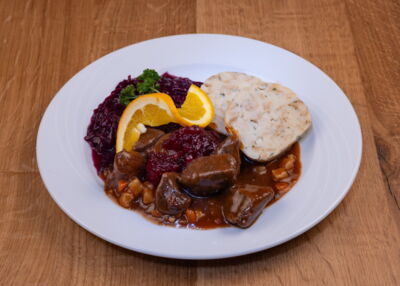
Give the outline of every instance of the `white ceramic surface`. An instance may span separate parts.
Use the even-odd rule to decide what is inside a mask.
[[[357,117],[350,102],[338,86],[324,73],[312,64],[288,51],[266,43],[242,37],[212,34],[191,34],[159,38],[135,44],[110,53],[87,66],[66,83],[50,103],[42,119],[37,138],[37,159],[41,175],[49,193],[63,211],[74,221],[93,234],[121,247],[156,256],[187,259],[210,259],[237,256],[264,250],[285,242],[305,232],[326,217],[342,200],[351,186],[359,167],[362,148],[361,133]],[[240,71],[255,75],[267,81],[278,82],[293,89],[307,105],[312,113],[313,127],[301,142],[301,151],[303,167],[301,178],[294,188],[278,202],[267,208],[251,228],[244,230],[233,227],[209,230],[196,230],[180,229],[152,224],[137,213],[119,207],[105,195],[92,163],[89,146],[83,139],[93,111],[115,87],[118,82],[130,75],[136,76],[146,67],[202,81],[214,73],[225,71]]]

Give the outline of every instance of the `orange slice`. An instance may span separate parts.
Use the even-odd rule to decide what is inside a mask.
[[[214,116],[214,108],[212,103],[207,94],[197,86],[192,84],[189,89],[186,99],[181,108],[177,109],[179,115],[177,119],[180,124],[186,126],[197,125],[201,127],[205,127],[210,124]]]
[[[130,151],[139,138],[144,125],[151,126],[158,126],[173,122],[180,122],[177,119],[179,115],[171,97],[163,93],[154,93],[140,96],[128,104],[120,119],[117,131],[116,140],[116,153],[125,150]]]

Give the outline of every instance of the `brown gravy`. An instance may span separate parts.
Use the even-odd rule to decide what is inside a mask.
[[[277,201],[292,188],[299,178],[301,173],[300,148],[299,143],[296,143],[278,158],[266,164],[251,161],[242,156],[241,170],[237,182],[241,183],[265,186],[269,186],[273,188],[275,192],[275,197],[267,206]],[[208,229],[220,227],[231,226],[224,220],[222,209],[225,194],[222,192],[219,194],[207,197],[192,197],[192,201],[190,207],[191,214],[195,214],[196,222],[188,216],[188,212],[184,213],[181,217],[177,218],[173,216],[163,215],[156,210],[154,202],[146,205],[142,201],[140,196],[131,203],[131,209],[136,210],[146,218],[155,223],[160,224],[181,227],[203,229]],[[294,154],[296,158],[293,169],[289,172],[289,177],[277,182],[273,179],[272,170],[279,168],[282,160],[290,154]],[[107,195],[118,203],[118,193],[107,191],[107,187],[105,187]]]

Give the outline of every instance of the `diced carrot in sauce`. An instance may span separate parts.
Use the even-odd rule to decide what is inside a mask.
[[[194,211],[191,209],[187,209],[186,212],[186,216],[189,223],[195,223],[197,221],[197,217],[195,211]]]
[[[279,191],[277,192],[287,192],[285,191],[289,190],[290,184],[285,182],[279,182],[275,184],[275,188]]]
[[[142,197],[143,203],[147,205],[148,204],[152,203],[154,201],[154,197],[153,190],[149,189],[150,188],[145,188],[143,192],[143,196]]]
[[[138,178],[134,178],[129,184],[128,187],[130,191],[134,196],[136,198],[142,193],[143,189],[143,188],[142,184]]]
[[[127,192],[123,193],[122,193],[118,200],[119,204],[125,208],[129,208],[131,203],[134,198],[132,194]]]
[[[258,174],[261,175],[263,175],[267,173],[267,168],[264,166],[257,166],[253,168],[253,171]]]
[[[118,183],[118,190],[119,192],[123,192],[126,187],[127,187],[128,183],[127,181],[123,180],[119,180]]]
[[[143,187],[146,188],[153,190],[154,190],[154,185],[151,183],[146,181],[146,182],[143,183]]]
[[[195,212],[196,216],[196,221],[197,221],[204,216],[206,215],[200,210],[196,210]]]
[[[284,168],[279,168],[275,169],[271,171],[273,176],[275,180],[281,180],[287,178],[289,176],[287,172]]]
[[[285,168],[283,169],[289,170],[293,169],[295,164],[296,158],[297,157],[293,154],[290,154],[282,160],[280,164],[280,167]]]
[[[161,217],[161,213],[156,209],[155,209],[151,212],[152,216],[157,217]]]

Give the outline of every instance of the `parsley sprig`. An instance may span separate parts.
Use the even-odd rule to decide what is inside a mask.
[[[135,88],[132,84],[127,86],[120,92],[119,100],[121,104],[127,105],[139,95],[136,95],[135,92]]]
[[[137,86],[131,85],[126,86],[120,93],[119,99],[120,103],[126,105],[133,100],[139,96],[145,94],[156,92],[161,92],[159,91],[160,85],[159,87],[158,81],[160,78],[159,74],[155,70],[149,69],[145,69],[141,75],[137,77],[138,81]]]
[[[154,92],[159,92],[158,88],[160,88],[159,84],[157,83],[160,78],[159,74],[154,70],[150,69],[147,69],[143,71],[143,72],[138,78],[139,81],[137,85],[137,89],[140,94],[144,94]]]

